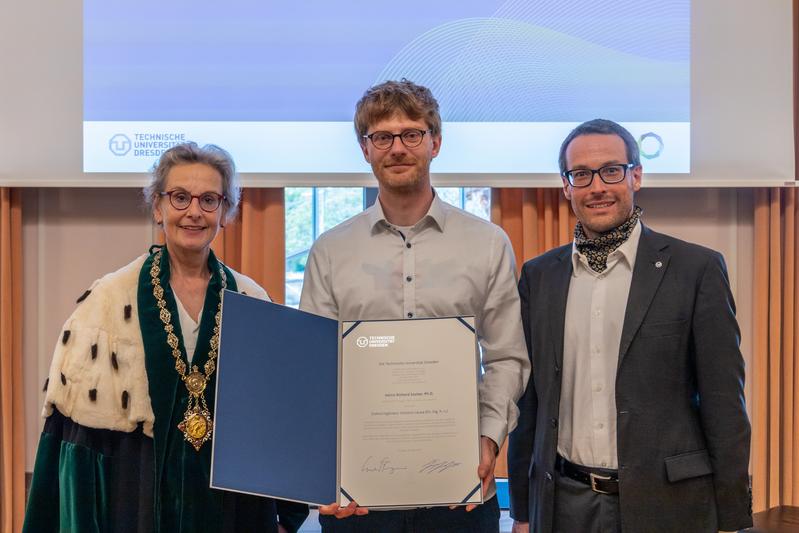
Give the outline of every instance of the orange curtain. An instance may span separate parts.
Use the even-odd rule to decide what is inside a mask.
[[[20,189],[0,188],[0,533],[15,533],[21,530],[24,516],[25,494],[25,458],[22,362],[22,248],[21,195]]]
[[[552,248],[571,242],[576,221],[569,204],[560,189],[505,188],[503,189],[492,189],[492,221],[504,229],[510,238],[514,251],[519,272],[524,262]]]
[[[791,188],[756,189],[754,207],[754,233],[753,368],[751,372],[753,379],[752,418],[753,426],[752,449],[753,495],[753,509],[756,513],[778,505],[799,505],[799,346],[797,342],[799,327],[797,269],[797,226],[798,220],[796,190]]]
[[[518,272],[524,262],[552,248],[571,242],[576,220],[568,202],[564,197],[561,189],[503,188],[494,188],[491,193],[492,205],[491,217],[493,222],[503,228],[509,237],[515,254]],[[507,440],[498,457],[495,473],[497,477],[507,477]]]
[[[212,245],[215,253],[232,268],[250,277],[267,290],[271,298],[278,303],[285,303],[285,223],[284,188],[270,188],[252,189],[243,189],[239,215],[234,223],[228,225],[219,234]]]
[[[754,213],[754,229],[753,370],[752,420],[753,424],[752,451],[753,512],[759,512],[778,505],[799,505],[799,342],[799,296],[797,278],[797,263],[799,251],[797,244],[797,192],[792,187],[755,190]],[[799,172],[799,54],[794,53],[794,76],[795,172]],[[799,0],[793,0],[793,33],[794,51],[799,45]]]

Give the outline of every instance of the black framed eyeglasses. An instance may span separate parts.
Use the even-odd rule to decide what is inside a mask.
[[[405,147],[412,148],[419,146],[422,142],[425,134],[432,132],[429,129],[425,130],[410,128],[404,130],[397,135],[387,131],[377,131],[362,137],[370,140],[375,148],[381,150],[388,150],[393,144],[395,139],[399,138]]]
[[[626,171],[637,166],[631,162],[626,164],[617,164],[607,165],[597,169],[575,169],[566,171],[563,175],[572,187],[587,187],[591,185],[595,174],[598,174],[603,182],[607,184],[614,184],[623,181],[626,175]]]
[[[205,192],[198,195],[193,195],[186,191],[181,189],[176,189],[159,193],[160,196],[168,196],[171,206],[177,210],[187,210],[194,198],[197,198],[199,206],[203,211],[211,213],[216,211],[224,200],[226,200],[226,196],[213,192]]]

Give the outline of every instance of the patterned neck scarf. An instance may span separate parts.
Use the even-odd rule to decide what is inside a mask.
[[[579,221],[576,225],[574,233],[576,247],[579,252],[586,256],[590,268],[596,272],[600,273],[607,269],[607,257],[628,239],[640,217],[642,209],[636,205],[631,215],[626,221],[619,226],[601,235],[595,239],[588,238],[584,231],[582,224]]]

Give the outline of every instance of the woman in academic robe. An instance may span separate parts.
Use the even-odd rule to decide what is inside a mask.
[[[45,423],[38,449],[24,526],[25,533],[66,532],[273,532],[296,531],[308,514],[307,506],[208,488],[214,423],[213,413],[222,291],[228,289],[268,300],[266,292],[251,279],[227,267],[215,257],[210,245],[222,225],[235,217],[240,192],[231,155],[217,146],[183,143],[166,150],[153,170],[151,182],[143,192],[155,222],[164,229],[165,245],[155,246],[126,266],[95,281],[83,295],[59,335],[48,378],[44,408]]]

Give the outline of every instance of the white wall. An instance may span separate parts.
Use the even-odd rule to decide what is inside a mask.
[[[134,189],[51,189],[25,189],[23,200],[24,330],[23,337],[27,453],[26,470],[32,471],[41,424],[40,412],[43,399],[42,386],[46,377],[52,351],[63,323],[74,308],[76,300],[95,278],[120,267],[147,250],[153,238],[153,227],[141,205],[139,191]],[[751,370],[752,250],[753,246],[752,195],[750,190],[718,189],[644,189],[636,200],[644,209],[643,221],[654,229],[720,250],[727,260],[743,336],[742,350]],[[751,379],[747,379],[747,394],[751,389]]]

